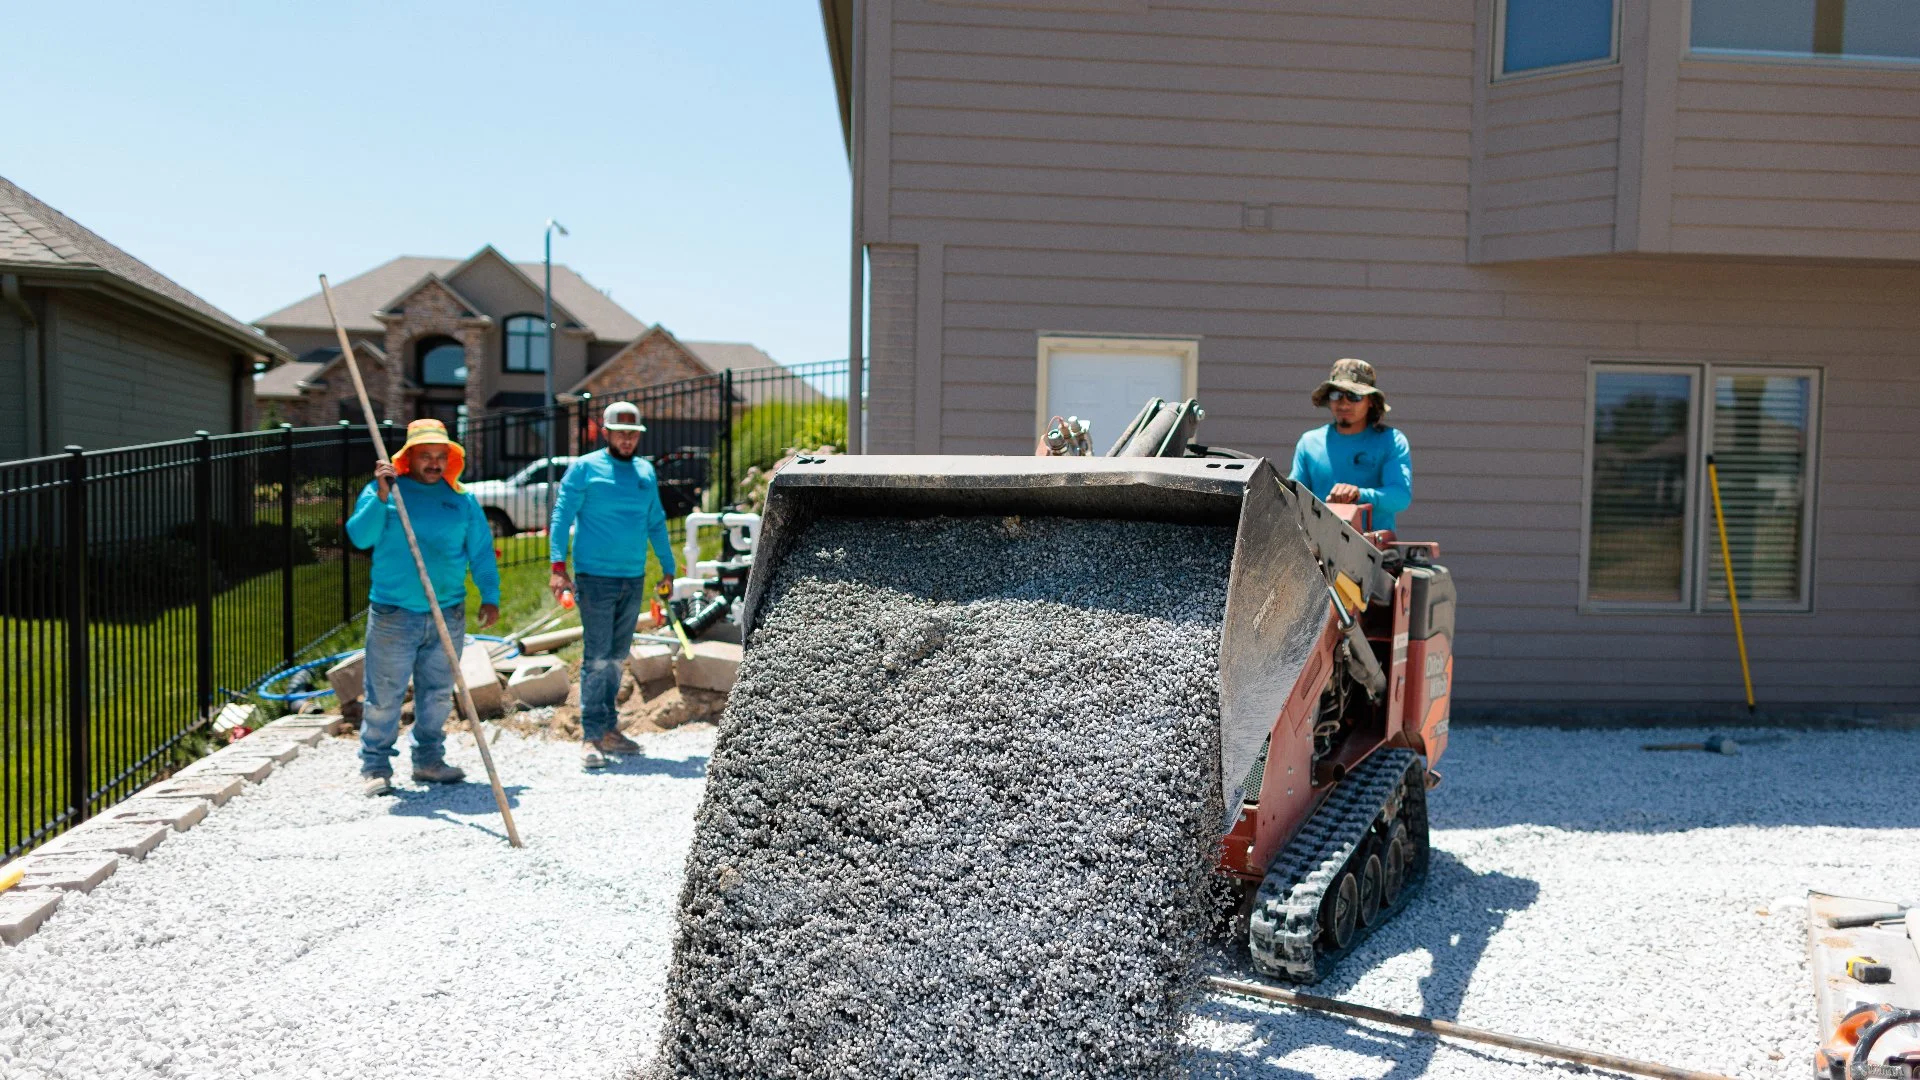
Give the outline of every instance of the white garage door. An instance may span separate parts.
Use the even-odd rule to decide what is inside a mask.
[[[1130,348],[1123,351],[1065,348],[1047,352],[1044,413],[1038,418],[1043,425],[1053,416],[1075,416],[1091,422],[1091,440],[1096,453],[1105,453],[1150,397],[1183,400],[1188,396],[1188,353],[1180,344],[1161,352]]]

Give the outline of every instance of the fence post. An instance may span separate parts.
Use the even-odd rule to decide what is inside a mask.
[[[339,470],[340,488],[340,527],[339,546],[341,586],[341,622],[343,626],[350,624],[354,614],[352,580],[351,544],[346,534],[345,527],[356,500],[356,493],[351,490],[351,422],[344,419],[339,422],[340,438]]]
[[[67,638],[67,692],[69,801],[74,825],[88,818],[91,787],[90,654],[86,608],[88,519],[85,460],[81,446],[69,445],[64,448],[68,454],[66,473],[65,558]]]
[[[295,640],[293,571],[294,567],[293,491],[295,478],[293,429],[291,424],[284,422],[281,426],[283,450],[283,465],[280,498],[280,512],[283,535],[282,554],[281,625],[284,663],[291,664],[296,650]]]
[[[201,430],[195,433],[197,440],[194,474],[194,508],[197,550],[195,592],[196,597],[195,636],[196,697],[199,718],[207,717],[213,702],[212,613],[213,590],[212,451],[209,431]]]
[[[720,458],[721,469],[719,509],[724,510],[732,505],[734,477],[732,426],[733,420],[733,369],[727,368],[721,372],[720,403],[721,407],[719,411],[721,450]]]

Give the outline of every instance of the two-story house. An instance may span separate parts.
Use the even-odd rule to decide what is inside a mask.
[[[1287,461],[1299,433],[1326,420],[1307,395],[1339,356],[1372,361],[1414,451],[1414,501],[1400,534],[1439,542],[1460,586],[1457,698],[1461,715],[1737,715],[1745,711],[1705,457],[1713,454],[1760,702],[1776,711],[1913,715],[1920,700],[1920,562],[1905,556],[1920,517],[1920,8],[1891,0],[821,0],[854,172],[855,248],[866,253],[871,363],[866,447],[873,452],[1026,453],[1050,414],[1079,413],[1110,439],[1147,393],[1198,397],[1208,411],[1202,439]]]

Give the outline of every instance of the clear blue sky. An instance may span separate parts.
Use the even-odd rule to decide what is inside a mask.
[[[8,103],[0,147],[0,173],[238,318],[249,321],[314,291],[321,271],[338,281],[400,254],[464,257],[490,242],[514,260],[539,260],[543,221],[554,216],[574,232],[556,240],[555,261],[568,263],[640,318],[692,339],[753,341],[789,364],[846,356],[848,173],[817,5],[803,0],[468,2],[403,0],[303,3],[111,2],[87,4],[7,4],[0,98]]]

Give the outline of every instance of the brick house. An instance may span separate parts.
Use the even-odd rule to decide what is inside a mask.
[[[197,430],[228,433],[254,426],[253,373],[257,365],[291,358],[287,350],[5,179],[0,178],[0,461],[53,453],[69,443],[95,448],[187,437]]]

